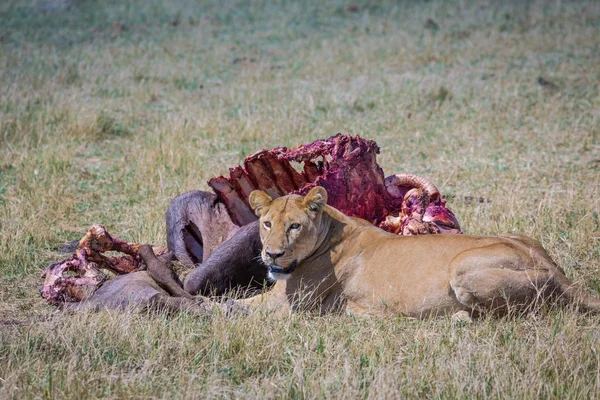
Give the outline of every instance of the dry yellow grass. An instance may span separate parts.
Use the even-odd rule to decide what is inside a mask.
[[[105,223],[110,231],[132,241],[165,243],[163,214],[171,198],[189,189],[207,189],[205,181],[258,149],[282,145],[294,146],[343,131],[377,140],[382,149],[380,163],[386,172],[411,172],[430,177],[451,198],[450,205],[467,233],[495,234],[511,230],[538,238],[572,279],[597,292],[600,288],[600,6],[597,1],[488,3],[332,2],[299,3],[156,1],[5,1],[0,3],[0,312],[2,319],[35,317],[53,312],[38,296],[41,269],[62,256],[54,250],[65,241],[79,238],[92,223]],[[491,398],[600,398],[600,344],[598,318],[581,316],[571,310],[546,310],[536,315],[455,326],[450,320],[358,319],[346,316],[315,317],[303,314],[277,320],[264,315],[197,321],[188,316],[113,314],[62,315],[30,326],[0,326],[0,398],[262,398],[392,398],[396,397]],[[485,197],[486,203],[465,202],[465,196]]]

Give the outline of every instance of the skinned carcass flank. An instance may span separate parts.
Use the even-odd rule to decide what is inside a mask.
[[[246,158],[243,165],[230,169],[229,177],[220,176],[210,179],[209,184],[225,205],[234,223],[244,225],[257,219],[248,204],[248,196],[255,189],[263,190],[273,198],[292,193],[304,195],[315,186],[323,186],[328,192],[328,204],[348,215],[365,219],[391,232],[402,234],[435,233],[460,233],[459,224],[434,185],[425,179],[411,174],[390,175],[387,179],[375,159],[380,149],[373,140],[339,134],[326,140],[321,140],[289,150],[284,147],[260,151]],[[298,172],[290,162],[300,163],[302,170]]]

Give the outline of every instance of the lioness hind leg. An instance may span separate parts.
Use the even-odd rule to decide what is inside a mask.
[[[459,302],[479,312],[491,312],[503,315],[512,309],[522,311],[536,304],[538,300],[547,299],[545,287],[549,285],[551,278],[547,271],[526,270],[520,271],[487,268],[479,271],[464,274],[451,280],[451,286]]]
[[[453,262],[450,284],[458,301],[476,311],[504,314],[511,310],[524,311],[537,304],[539,300],[545,299],[555,285],[552,272],[547,268],[533,266],[530,260],[525,259],[511,247],[503,244],[497,244],[467,251],[457,256]]]

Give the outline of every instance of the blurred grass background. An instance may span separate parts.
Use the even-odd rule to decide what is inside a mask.
[[[80,238],[92,223],[104,223],[111,233],[130,241],[166,243],[163,215],[171,198],[190,189],[207,189],[206,179],[225,172],[255,150],[283,145],[291,147],[342,132],[374,139],[381,146],[380,164],[386,173],[410,172],[426,176],[439,186],[467,234],[523,233],[538,238],[571,278],[594,291],[600,292],[600,4],[594,1],[458,2],[428,1],[223,2],[185,1],[6,0],[0,4],[0,314],[6,319],[39,316],[54,311],[39,298],[40,272],[49,263],[65,257],[55,251],[63,242]],[[454,327],[449,320],[364,320],[343,316],[315,317],[298,315],[282,321],[259,315],[235,320],[196,321],[187,316],[110,314],[58,316],[51,321],[23,327],[0,326],[0,398],[144,397],[149,398],[247,397],[294,398],[367,397],[598,398],[600,380],[598,320],[565,310],[518,319],[484,320],[472,326]]]

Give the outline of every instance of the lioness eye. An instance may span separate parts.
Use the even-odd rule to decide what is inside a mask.
[[[296,223],[293,224],[289,226],[291,227],[288,229],[291,229],[296,230],[300,228],[300,224]]]
[[[271,227],[271,223],[267,221],[263,223],[263,224],[266,229],[269,229]]]

